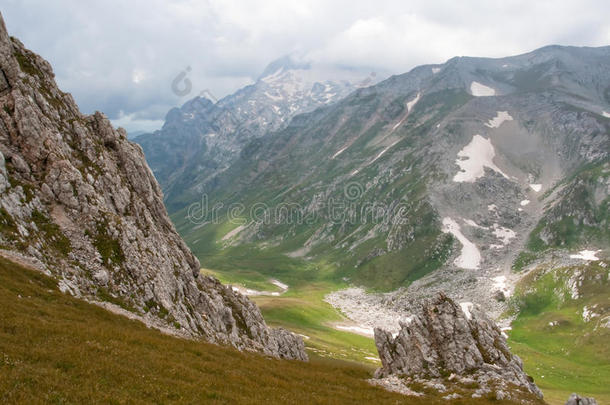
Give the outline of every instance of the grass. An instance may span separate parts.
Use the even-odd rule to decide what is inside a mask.
[[[606,308],[610,307],[610,298],[608,294],[607,271],[599,266],[592,264],[579,269],[585,272],[585,281],[580,289],[582,296],[576,300],[572,300],[565,282],[578,268],[553,269],[545,273],[544,269],[538,269],[527,275],[517,289],[516,301],[521,312],[513,323],[509,342],[514,353],[523,359],[526,372],[534,377],[537,384],[543,391],[548,402],[554,404],[563,404],[572,392],[596,398],[599,403],[610,403],[610,334],[610,330],[598,326],[596,322],[583,322],[582,311],[585,306],[597,305]],[[556,322],[556,326],[551,326],[550,322]]]
[[[283,327],[307,337],[305,341],[308,350],[315,355],[322,357],[340,359],[360,362],[369,366],[380,364],[367,358],[377,358],[377,353],[373,339],[351,333],[340,331],[331,327],[333,323],[345,321],[344,317],[328,303],[324,302],[325,295],[344,286],[331,282],[317,281],[304,283],[291,278],[277,276],[282,281],[289,285],[288,291],[280,296],[263,296],[251,297],[260,308],[267,323],[275,327]],[[214,275],[225,283],[243,285],[249,288],[260,290],[271,291],[277,290],[262,273],[251,270],[236,270],[212,271],[205,268],[204,273]]]
[[[312,362],[281,361],[202,342],[177,339],[147,328],[142,324],[108,312],[98,307],[59,292],[55,281],[39,273],[0,259],[0,359],[0,402],[4,404],[81,404],[146,404],[155,403],[200,404],[343,404],[366,403],[387,404],[447,404],[442,399],[405,397],[368,385],[365,380],[370,377],[370,369],[349,363],[313,357]],[[485,399],[453,401],[457,404],[481,404],[492,403]]]

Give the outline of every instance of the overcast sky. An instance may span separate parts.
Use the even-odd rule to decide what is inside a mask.
[[[131,131],[158,129],[169,108],[180,105],[204,89],[209,89],[218,99],[255,80],[269,62],[285,54],[296,52],[317,63],[336,64],[401,73],[421,64],[439,63],[458,55],[499,57],[526,52],[548,44],[587,46],[610,45],[610,2],[606,0],[554,1],[512,0],[493,1],[489,0],[336,0],[173,0],[0,0],[0,6],[9,32],[52,63],[60,88],[73,94],[83,112],[104,111],[113,121]],[[189,95],[178,96],[171,91],[172,80],[188,67],[193,90]]]

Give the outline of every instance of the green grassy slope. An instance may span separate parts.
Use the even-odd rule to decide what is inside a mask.
[[[608,269],[594,263],[586,266],[570,267],[552,269],[538,268],[526,276],[517,288],[513,304],[521,312],[513,323],[509,341],[513,351],[523,359],[526,372],[534,377],[535,381],[543,391],[548,402],[562,405],[572,392],[596,398],[599,404],[610,402],[610,329],[601,326],[603,318],[609,315],[610,305],[610,286],[608,282]],[[569,280],[578,271],[583,271],[583,282],[579,288],[580,296],[576,299],[572,298]],[[602,314],[585,323],[582,315],[585,306]]]
[[[0,259],[0,364],[0,403],[109,404],[191,403],[262,404],[304,403],[309,404],[399,403],[418,404],[448,403],[444,400],[408,398],[370,386],[365,380],[370,377],[371,369],[347,363],[314,357],[310,363],[280,361],[205,343],[177,339],[146,328],[143,324],[115,315],[93,305],[63,294],[57,290],[55,281],[39,273]],[[454,403],[485,404],[486,400],[467,400]]]

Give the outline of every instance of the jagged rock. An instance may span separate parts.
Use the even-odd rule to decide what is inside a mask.
[[[141,148],[127,141],[125,131],[114,129],[104,114],[82,115],[72,97],[57,88],[51,66],[42,58],[26,49],[19,40],[9,37],[0,16],[0,207],[0,244],[4,249],[18,251],[39,262],[58,279],[61,290],[91,300],[107,300],[126,308],[153,325],[171,329],[182,336],[195,338],[202,337],[212,342],[231,344],[239,349],[259,351],[280,358],[307,360],[302,339],[288,331],[270,329],[265,323],[259,310],[251,301],[210,277],[199,277],[200,265],[177,233],[165,210],[160,189],[145,161]]]
[[[566,405],[597,405],[597,401],[593,398],[582,397],[575,393],[573,393],[568,400],[567,399]]]
[[[383,365],[376,373],[376,377],[382,378],[393,375],[437,380],[460,381],[465,385],[476,383],[481,394],[494,391],[498,399],[508,399],[507,384],[514,386],[542,398],[542,394],[531,378],[524,372],[521,360],[511,353],[501,332],[497,325],[475,306],[469,306],[463,310],[444,294],[440,293],[425,303],[414,314],[409,323],[401,323],[401,329],[396,337],[380,328],[375,328],[375,342]]]

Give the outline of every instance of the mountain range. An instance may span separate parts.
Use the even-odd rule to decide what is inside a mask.
[[[172,209],[180,209],[208,183],[214,182],[217,175],[225,170],[239,157],[239,153],[247,143],[264,135],[268,132],[284,128],[293,116],[340,100],[357,88],[373,83],[380,78],[376,73],[360,69],[343,69],[335,67],[320,66],[299,60],[295,55],[288,55],[269,64],[255,83],[219,100],[212,100],[213,96],[206,93],[193,98],[180,107],[169,110],[162,129],[151,134],[138,135],[133,140],[141,145],[149,163],[165,194],[165,204]]]
[[[285,127],[254,137],[240,147],[239,156],[220,171],[211,170],[214,179],[202,181],[190,192],[180,193],[181,203],[167,205],[178,230],[206,268],[213,269],[227,281],[254,286],[270,277],[301,283],[326,283],[324,300],[340,310],[353,324],[347,328],[370,337],[375,326],[396,332],[415,306],[433,293],[444,291],[464,307],[479,305],[506,331],[519,340],[527,357],[534,350],[550,350],[530,337],[549,333],[549,325],[555,325],[552,336],[568,347],[599,347],[608,334],[609,309],[608,284],[610,165],[610,47],[593,48],[549,46],[522,55],[500,58],[455,57],[442,64],[425,65],[352,92],[340,100],[294,116]],[[276,317],[277,305],[260,299],[264,314]],[[281,316],[276,323],[298,329],[300,322]],[[582,367],[582,358],[576,356],[569,367]],[[302,302],[288,305],[287,313],[303,306]],[[555,368],[554,351],[545,367]],[[586,316],[595,305],[595,317]],[[586,361],[597,361],[592,353]]]
[[[523,55],[495,59],[459,57],[386,78],[357,69],[321,67],[290,55],[271,63],[254,83],[218,101],[199,96],[168,112],[163,129],[136,137],[134,144],[101,113],[81,114],[71,95],[58,89],[51,65],[8,34],[0,15],[0,268],[1,285],[0,350],[0,398],[7,402],[131,401],[204,402],[271,402],[353,403],[359,401],[430,403],[522,403],[563,402],[570,392],[581,392],[608,401],[610,314],[610,68],[610,48],[548,46]],[[572,395],[572,403],[593,400]]]

